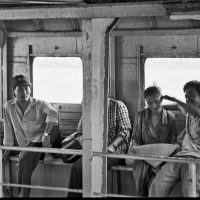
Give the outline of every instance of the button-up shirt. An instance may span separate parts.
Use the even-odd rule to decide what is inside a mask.
[[[128,149],[129,140],[131,128],[131,122],[130,122],[128,110],[125,104],[121,101],[109,98],[108,101],[108,147],[118,136],[122,137],[123,139],[122,143],[118,145],[116,149],[116,153],[127,153]],[[82,132],[82,116],[78,125],[78,132]]]
[[[146,108],[141,111],[138,112],[138,114],[135,119],[134,130],[134,132],[132,138],[131,145],[141,145],[157,143],[176,143],[177,139],[177,132],[174,114],[162,108],[160,119],[156,127],[153,126],[151,118],[152,117],[152,113],[150,109]]]
[[[108,146],[119,136],[123,138],[123,142],[118,145],[116,151],[116,153],[127,153],[128,149],[129,140],[131,128],[131,122],[130,122],[128,110],[125,104],[121,101],[109,98],[108,101]]]
[[[187,115],[186,120],[186,131],[182,144],[182,150],[175,155],[177,156],[192,156],[200,158],[200,118],[198,117],[191,116]]]
[[[29,104],[23,114],[15,98],[7,102],[4,107],[4,137],[3,144],[7,146],[12,146],[14,145],[15,137],[19,146],[23,147],[30,143],[31,142],[41,142],[42,137],[45,129],[45,124],[49,122],[55,123],[58,124],[58,120],[59,116],[57,111],[50,104],[40,100],[36,100],[36,99],[31,97],[30,100]]]

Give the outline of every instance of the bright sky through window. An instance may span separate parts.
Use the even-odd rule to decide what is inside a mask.
[[[82,64],[82,60],[78,57],[38,57],[34,59],[33,66],[33,97],[49,102],[54,103],[81,103],[83,94],[83,83]]]
[[[146,88],[154,84],[160,87],[161,87],[162,93],[163,95],[167,94],[168,95],[173,96],[185,102],[184,92],[183,91],[183,87],[185,83],[192,80],[196,80],[200,81],[200,58],[148,58],[145,63],[145,88]],[[163,104],[167,104],[172,103],[164,99]]]

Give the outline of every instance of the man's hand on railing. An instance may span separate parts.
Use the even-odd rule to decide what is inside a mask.
[[[10,151],[6,150],[5,150],[3,154],[3,163],[6,163],[9,159]]]
[[[114,145],[113,144],[113,143],[109,145],[107,149],[109,153],[112,152],[110,153],[115,153],[116,151],[116,149]]]
[[[43,135],[42,139],[42,143],[43,147],[47,148],[51,148],[50,137],[49,135]]]

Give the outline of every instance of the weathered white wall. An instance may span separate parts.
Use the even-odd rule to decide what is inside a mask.
[[[114,54],[115,58],[115,63],[111,66],[115,68],[115,74],[112,74],[112,79],[115,83],[115,95],[116,99],[123,100],[129,110],[131,121],[133,121],[134,115],[139,110],[138,100],[139,98],[137,66],[137,53],[139,45],[143,46],[143,52],[157,54],[168,53],[172,53],[172,47],[176,46],[176,53],[198,53],[198,49],[199,39],[198,35],[167,35],[167,29],[190,29],[193,27],[197,28],[199,23],[191,20],[186,20],[174,21],[163,18],[122,18],[114,31],[117,30],[122,30],[129,31],[151,29],[155,30],[159,29],[166,30],[165,36],[140,36],[140,34],[132,36],[121,35],[115,36]],[[48,53],[53,54],[55,53],[60,54],[82,54],[82,37],[43,37],[29,38],[15,37],[13,38],[8,38],[8,88],[10,88],[10,78],[16,74],[23,73],[30,76],[31,72],[27,65],[28,45],[32,45],[32,54],[44,54]],[[12,91],[8,91],[8,98],[12,98]]]
[[[81,54],[82,52],[82,41],[81,37],[40,37],[32,38],[34,37],[29,38],[15,37],[13,38],[8,38],[8,84],[12,83],[11,82],[11,78],[16,75],[21,73],[26,75],[30,77],[31,75],[31,71],[28,64],[29,63],[28,54],[29,50],[28,46],[31,45],[32,47],[32,53],[35,54]],[[12,90],[8,91],[8,98],[12,98]],[[7,87],[10,88],[10,85]]]

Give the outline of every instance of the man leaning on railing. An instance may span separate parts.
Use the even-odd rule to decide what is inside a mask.
[[[17,143],[20,147],[43,147],[48,148],[53,147],[57,148],[61,147],[61,143],[62,139],[61,134],[59,130],[58,121],[59,116],[57,111],[48,103],[31,97],[31,87],[32,85],[26,77],[22,75],[18,75],[13,78],[13,94],[15,98],[7,102],[4,107],[4,137],[3,144],[6,146],[15,146],[15,139],[16,137]],[[53,159],[51,154],[45,154],[45,158],[43,153],[22,151],[19,156],[18,171],[18,184],[31,185],[31,179],[32,173],[41,158],[44,158],[44,162],[49,162]],[[19,188],[19,193],[20,197],[29,197],[30,192],[30,188]],[[10,151],[5,151],[3,157],[3,161],[6,162],[9,156]]]
[[[166,95],[163,98],[177,103],[184,114],[186,114],[186,131],[182,143],[181,150],[173,156],[179,157],[192,158],[200,158],[200,81],[188,81],[184,86],[183,90],[185,94],[186,103],[183,102],[175,98]],[[178,181],[181,180],[181,186],[182,192],[184,197],[192,196],[191,185],[192,187],[192,177],[190,177],[189,168],[187,163],[179,163],[167,162],[156,175],[150,187],[149,194],[150,197],[166,197],[170,196],[171,191],[173,191]],[[196,191],[197,196],[200,196],[200,165],[196,165],[196,178],[197,182],[196,187]]]

